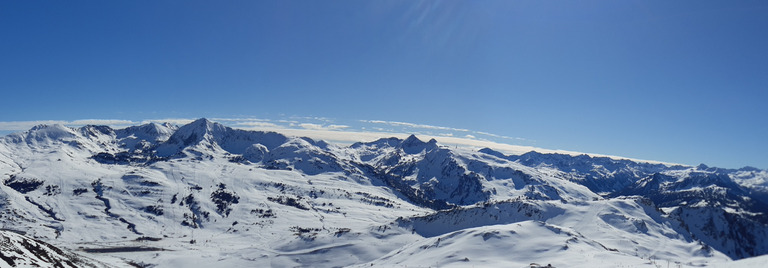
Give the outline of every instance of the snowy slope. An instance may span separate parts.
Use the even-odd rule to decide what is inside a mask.
[[[721,253],[706,248],[689,236],[680,233],[682,226],[677,222],[667,219],[662,212],[656,211],[649,200],[637,198],[564,203],[560,201],[540,202],[522,199],[499,202],[485,203],[477,206],[461,208],[400,220],[395,226],[406,229],[425,237],[436,237],[469,229],[487,226],[507,225],[528,221],[534,221],[557,228],[566,229],[582,237],[598,241],[600,252],[625,256],[632,256],[639,259],[646,258],[673,260],[690,265],[702,265],[713,259],[721,260],[728,258]],[[521,256],[529,256],[525,251],[510,251]]]
[[[768,262],[768,256],[760,256],[758,257],[753,257],[739,260],[730,262],[717,263],[713,263],[713,267],[726,268],[733,268],[756,267],[765,267]]]
[[[516,223],[501,225],[489,225],[459,230],[438,236],[426,238],[403,247],[375,261],[358,266],[361,267],[395,267],[399,266],[420,267],[529,267],[537,264],[541,266],[551,265],[555,267],[641,267],[650,265],[649,261],[609,249],[598,242],[588,238],[571,229],[556,226],[537,221],[522,221]]]
[[[6,230],[0,230],[0,267],[70,267],[74,268],[79,267],[109,267],[108,265],[61,249],[41,241],[36,240],[14,232]]]
[[[249,266],[298,266],[331,267],[359,265],[466,266],[552,264],[558,267],[585,265],[643,267],[665,262],[699,266],[768,253],[763,179],[766,171],[752,169],[728,170],[643,163],[597,157],[531,153],[507,156],[490,149],[451,148],[412,136],[405,139],[390,138],[344,146],[276,133],[233,129],[202,118],[184,126],[149,124],[119,129],[102,126],[71,127],[41,125],[30,130],[0,138],[0,227],[26,232],[28,236],[119,266],[129,263],[164,267]]]

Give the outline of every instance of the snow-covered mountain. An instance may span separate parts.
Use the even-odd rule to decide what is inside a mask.
[[[108,265],[61,249],[41,241],[27,237],[21,234],[5,230],[0,230],[0,259],[2,260],[0,266],[5,267],[69,267],[73,268],[82,267],[109,267]]]
[[[53,248],[69,249],[100,263],[121,267],[230,266],[310,266],[315,267],[368,266],[542,266],[653,267],[667,263],[682,266],[717,266],[732,260],[768,254],[768,171],[751,168],[731,170],[706,167],[672,166],[585,155],[575,156],[532,152],[510,156],[492,149],[448,148],[433,140],[387,138],[344,146],[276,133],[233,129],[202,118],[186,125],[150,124],[119,129],[102,126],[69,127],[44,125],[0,138],[0,222],[2,228],[24,233],[30,239],[45,241]]]

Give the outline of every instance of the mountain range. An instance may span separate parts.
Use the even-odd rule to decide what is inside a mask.
[[[768,252],[768,171],[749,167],[738,169],[663,164],[596,156],[530,152],[516,156],[496,150],[444,146],[434,139],[425,141],[413,135],[405,139],[388,138],[345,145],[277,133],[234,129],[204,118],[182,126],[154,123],[117,129],[106,126],[67,127],[59,125],[42,125],[0,138],[0,249],[0,266],[83,267],[203,267],[207,266],[284,267],[486,267],[490,266],[521,267],[732,267],[765,263]]]

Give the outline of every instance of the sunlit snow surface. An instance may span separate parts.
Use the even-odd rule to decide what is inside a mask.
[[[622,174],[641,174],[641,169],[621,170],[595,165],[583,168],[575,163],[566,171],[550,164],[528,165],[531,159],[515,159],[489,151],[481,152],[466,148],[453,148],[411,137],[404,139],[387,139],[345,146],[266,132],[234,130],[204,119],[182,126],[151,124],[119,130],[91,126],[75,129],[59,126],[41,126],[23,133],[9,135],[0,140],[0,163],[2,210],[2,226],[114,266],[153,265],[160,267],[336,267],[340,266],[379,267],[528,267],[533,263],[558,267],[636,267],[719,266],[730,261],[729,256],[701,243],[694,235],[706,235],[685,228],[698,228],[693,221],[684,226],[675,212],[681,209],[666,205],[662,210],[646,198],[630,195],[610,197],[596,193],[587,174],[602,174],[603,178],[622,178]],[[684,186],[694,167],[677,167],[664,172],[671,177],[658,185],[684,192],[699,188]],[[754,189],[764,189],[765,171],[738,172],[735,179]],[[620,186],[639,193],[659,181],[649,177],[641,185],[630,182]],[[737,206],[730,206],[726,213],[750,213]],[[648,170],[668,168],[647,164]]]

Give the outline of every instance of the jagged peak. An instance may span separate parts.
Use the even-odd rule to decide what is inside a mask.
[[[224,126],[218,123],[209,120],[205,118],[200,118],[180,127],[177,132],[188,132],[203,133],[207,133],[213,131],[218,128],[225,128]]]
[[[108,126],[104,125],[85,125],[87,126],[80,127],[78,130],[84,135],[96,135],[101,134],[106,135],[110,135],[114,133],[114,129]]]
[[[402,144],[409,144],[424,143],[420,139],[413,134],[411,134],[404,140],[403,140]]]
[[[170,156],[178,153],[188,147],[202,144],[209,149],[222,149],[230,153],[237,154],[242,154],[249,145],[257,143],[260,143],[270,149],[280,146],[290,139],[285,136],[275,132],[249,131],[251,130],[234,129],[219,123],[211,121],[205,118],[201,118],[180,127],[164,142],[157,147],[156,152],[161,156]],[[323,146],[325,142],[313,142],[312,145],[319,146]],[[306,139],[302,141],[309,143]]]
[[[207,127],[212,125],[213,124],[218,124],[214,122],[209,120],[206,118],[199,118],[187,124],[188,125],[200,126],[204,126]]]
[[[177,153],[187,147],[202,143],[206,141],[212,146],[216,144],[215,137],[231,129],[218,123],[210,121],[205,118],[201,118],[180,127],[162,144],[156,149],[159,156],[169,156]]]
[[[428,142],[424,142],[415,136],[416,135],[411,134],[408,138],[401,142],[400,147],[405,153],[410,154],[417,154],[423,151],[429,151],[437,148],[437,141],[434,139],[429,140]]]
[[[183,136],[186,140],[190,135],[194,134],[198,135],[197,139],[202,139],[204,135],[208,134],[212,134],[215,132],[221,132],[231,129],[219,123],[211,121],[205,118],[201,118],[182,126],[175,132],[173,136]]]

